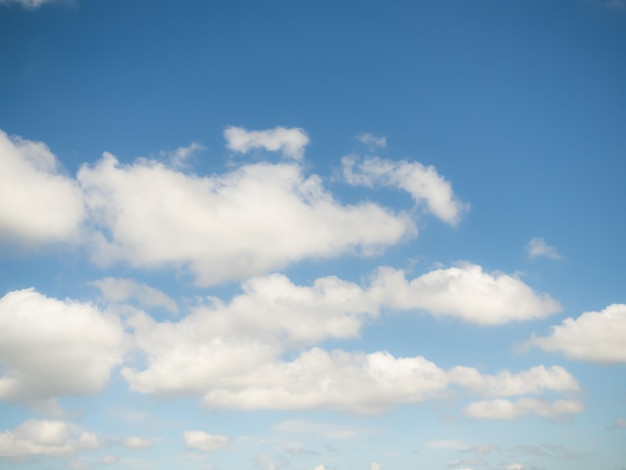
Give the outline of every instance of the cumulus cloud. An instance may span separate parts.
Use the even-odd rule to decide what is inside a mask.
[[[0,399],[37,404],[61,395],[72,395],[93,393],[103,388],[107,382],[112,368],[121,363],[126,344],[124,331],[117,317],[102,313],[93,306],[69,300],[62,301],[44,296],[32,288],[8,293],[0,299],[0,363],[4,367],[0,380]]]
[[[362,143],[366,145],[372,149],[377,148],[383,148],[387,146],[387,141],[386,137],[382,136],[377,136],[373,134],[369,133],[364,133],[357,136],[357,140]]]
[[[307,258],[330,257],[345,253],[373,254],[417,232],[407,213],[396,214],[370,202],[344,206],[333,199],[316,174],[305,178],[300,165],[260,163],[242,166],[228,173],[203,177],[184,174],[157,162],[139,159],[133,165],[121,165],[111,154],[106,154],[94,167],[83,166],[78,174],[93,223],[101,232],[95,242],[95,258],[104,264],[123,259],[138,267],[189,266],[200,284],[209,285],[259,274]]]
[[[484,375],[474,368],[458,366],[451,369],[450,374],[453,381],[464,388],[476,392],[492,397],[515,396],[540,393],[545,390],[564,392],[579,391],[580,387],[577,381],[567,370],[559,366],[553,366],[549,368],[542,365],[515,374],[505,370],[495,375]]]
[[[16,136],[10,137],[0,129],[0,240],[5,239],[25,243],[40,243],[64,241],[77,238],[79,229],[84,213],[84,207],[80,190],[75,181],[63,174],[56,158],[44,143],[26,140]]]
[[[387,305],[397,310],[422,309],[435,315],[460,317],[468,322],[493,325],[508,322],[543,318],[561,310],[559,303],[546,294],[536,294],[531,288],[516,277],[496,272],[491,274],[484,272],[480,266],[466,263],[456,267],[435,270],[409,281],[405,277],[403,271],[390,268],[381,268],[374,278],[372,289],[384,297]]]
[[[192,142],[189,146],[180,147],[170,152],[160,152],[160,156],[167,159],[173,167],[179,168],[185,166],[190,156],[198,151],[205,150],[205,147],[200,144],[196,142]]]
[[[476,402],[469,405],[464,411],[466,415],[474,418],[507,420],[522,417],[532,413],[538,416],[552,418],[570,414],[579,413],[583,411],[584,407],[582,403],[578,401],[566,400],[559,400],[552,402],[531,398],[522,398],[514,402],[506,399],[499,399]]]
[[[543,238],[532,238],[526,246],[526,250],[530,258],[543,257],[554,259],[561,259],[562,257],[558,252],[556,248],[547,244]]]
[[[221,449],[229,443],[229,436],[210,434],[200,431],[184,431],[183,435],[186,446],[191,449],[196,449],[204,451],[213,451]]]
[[[585,312],[576,319],[567,318],[559,325],[552,327],[552,333],[546,337],[533,337],[526,345],[535,345],[547,351],[558,351],[569,358],[602,363],[626,363],[626,304],[613,304],[598,312]]]
[[[124,279],[108,277],[103,279],[91,282],[90,284],[96,286],[101,292],[106,301],[118,303],[134,300],[144,307],[161,307],[172,313],[178,313],[178,308],[176,302],[170,297],[159,290],[142,283],[137,282],[131,279]]]
[[[140,437],[136,436],[131,436],[123,439],[123,446],[130,449],[144,449],[149,448],[154,446],[155,442],[154,440]]]
[[[370,470],[379,470],[381,469],[381,465],[375,462],[371,462],[370,465]]]
[[[91,433],[77,431],[77,427],[63,421],[37,420],[29,420],[19,425],[12,431],[0,431],[0,457],[52,456],[69,456],[79,449],[88,448],[94,448],[98,446],[97,438]]]
[[[516,463],[511,463],[513,464],[509,464],[506,466],[506,470],[524,470],[525,468],[526,467],[522,464]]]
[[[303,129],[297,128],[286,128],[281,126],[271,129],[259,131],[250,131],[242,127],[238,127],[230,126],[224,132],[224,136],[227,142],[227,148],[235,152],[242,153],[246,153],[254,149],[263,149],[267,151],[280,151],[284,156],[298,160],[302,159],[304,153],[304,149],[309,143],[309,138],[307,134]]]
[[[350,184],[370,187],[375,186],[389,186],[407,191],[412,197],[417,205],[424,204],[430,213],[450,224],[457,224],[462,214],[469,206],[459,201],[454,194],[450,183],[441,176],[433,166],[425,166],[418,162],[384,160],[377,158],[368,158],[360,160],[353,156],[346,156],[342,160],[344,178]]]

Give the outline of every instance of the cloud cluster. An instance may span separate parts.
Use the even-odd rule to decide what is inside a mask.
[[[213,451],[218,450],[227,445],[230,440],[228,436],[211,434],[202,431],[190,430],[188,431],[184,431],[183,435],[185,444],[188,448],[206,451]]]

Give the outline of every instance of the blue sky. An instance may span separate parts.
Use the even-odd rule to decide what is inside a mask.
[[[626,219],[623,214],[626,164],[626,4],[623,0],[339,2],[0,0],[0,468],[47,469],[116,469],[407,470],[411,469],[502,470],[626,469]]]

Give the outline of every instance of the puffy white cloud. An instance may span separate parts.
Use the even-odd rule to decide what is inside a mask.
[[[519,321],[545,317],[561,310],[558,302],[545,294],[537,294],[527,285],[517,278],[501,273],[485,273],[480,266],[467,263],[460,266],[435,270],[407,282],[403,271],[390,268],[381,268],[373,280],[372,290],[385,299],[386,305],[397,310],[422,309],[436,315],[459,317],[469,322],[483,324],[499,324],[511,321]]]
[[[348,156],[342,159],[344,177],[349,184],[366,186],[370,187],[375,185],[395,187],[407,191],[418,205],[425,204],[429,212],[450,224],[455,224],[459,221],[461,214],[470,207],[457,200],[449,182],[442,177],[433,166],[426,167],[419,162],[397,161],[385,160],[377,158],[367,158],[359,161],[356,157]]]
[[[377,136],[373,134],[369,133],[364,133],[357,136],[357,140],[362,143],[373,149],[374,148],[383,148],[387,146],[387,141],[386,137],[382,136]]]
[[[200,144],[196,142],[192,142],[189,146],[184,147],[180,147],[171,152],[160,152],[160,156],[168,159],[172,166],[177,168],[184,167],[187,163],[188,158],[194,153],[205,149],[205,147]]]
[[[381,469],[381,465],[375,462],[371,462],[370,465],[370,470],[379,470]]]
[[[142,449],[149,448],[154,446],[155,442],[154,440],[140,437],[136,436],[131,436],[123,439],[123,446],[130,449]]]
[[[397,403],[415,403],[440,394],[447,387],[447,375],[444,371],[422,357],[396,358],[384,351],[370,354],[353,353],[337,350],[329,353],[318,348],[314,348],[300,354],[295,360],[288,362],[277,362],[260,365],[239,380],[224,380],[206,393],[203,399],[204,405],[209,408],[306,410],[313,409],[323,409],[361,413],[379,412]]]
[[[314,470],[326,470],[326,467],[323,465],[320,465],[316,466]]]
[[[55,242],[73,239],[77,237],[80,224],[84,214],[84,207],[80,190],[76,182],[62,173],[56,158],[44,143],[26,140],[16,136],[10,137],[0,129],[0,239],[7,238],[12,241],[31,243]]]
[[[204,451],[213,451],[218,450],[227,445],[230,440],[228,436],[211,434],[200,431],[184,431],[184,440],[187,447]]]
[[[279,151],[285,156],[298,160],[302,158],[304,154],[304,149],[309,142],[309,137],[303,129],[297,128],[287,128],[279,126],[275,128],[259,131],[250,131],[244,128],[231,126],[224,131],[224,136],[227,142],[227,146],[230,150],[241,153],[246,153],[254,149],[263,149],[269,151]]]
[[[500,372],[496,375],[484,375],[474,368],[458,366],[451,369],[450,374],[452,381],[469,390],[481,393],[487,396],[496,397],[535,394],[547,390],[561,392],[579,391],[580,387],[576,379],[564,368],[559,366],[553,366],[549,368],[541,365],[519,373],[513,374],[506,370]]]
[[[562,258],[555,247],[547,245],[547,244],[543,238],[532,238],[526,246],[527,253],[530,258],[543,257],[553,259],[560,259]]]
[[[535,345],[547,351],[558,351],[570,358],[594,362],[607,363],[626,363],[626,304],[612,304],[600,312],[585,312],[576,319],[570,318],[564,319],[561,325],[553,326],[551,335],[544,337],[533,337],[526,345]]]
[[[52,456],[68,456],[82,448],[94,448],[98,446],[97,439],[92,433],[84,432],[77,436],[73,426],[63,421],[37,420],[29,420],[19,425],[12,431],[0,431],[0,457],[24,457],[33,455]]]
[[[107,383],[111,369],[120,363],[126,346],[125,334],[117,317],[102,313],[92,306],[69,300],[62,301],[44,296],[32,288],[8,293],[0,299],[0,362],[4,368],[0,381],[0,399],[37,404],[60,395],[86,394],[98,391]]]
[[[176,302],[170,297],[159,290],[142,283],[137,282],[131,279],[123,279],[109,277],[89,283],[95,286],[101,291],[103,296],[107,301],[116,303],[134,300],[144,307],[161,307],[173,313],[178,313],[178,308]]]
[[[553,402],[531,398],[522,398],[515,402],[504,399],[498,399],[487,401],[476,402],[469,405],[464,411],[466,415],[474,418],[489,419],[515,419],[533,413],[538,416],[547,417],[556,417],[568,414],[579,413],[583,411],[584,407],[582,403],[578,401],[566,400],[560,400]]]
[[[202,177],[184,174],[157,162],[139,159],[132,165],[121,165],[111,154],[106,154],[94,167],[83,166],[78,175],[90,212],[91,221],[103,231],[95,239],[95,259],[104,263],[125,260],[139,267],[188,265],[198,277],[198,283],[208,285],[258,274],[307,258],[335,256],[346,252],[370,255],[417,232],[407,213],[396,214],[370,202],[354,205],[340,205],[323,186],[320,178],[314,175],[305,178],[300,165],[261,163],[243,166],[224,174]]]

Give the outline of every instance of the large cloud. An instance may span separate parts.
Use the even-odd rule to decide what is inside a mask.
[[[626,363],[626,304],[613,304],[598,312],[585,312],[576,319],[566,318],[561,325],[552,327],[552,334],[546,337],[533,337],[528,344],[537,346],[547,351],[558,351],[570,358],[603,363]]]
[[[469,209],[468,205],[458,201],[453,192],[450,183],[441,176],[433,166],[426,167],[419,162],[397,161],[385,160],[377,158],[367,158],[359,161],[356,157],[349,156],[342,159],[344,177],[348,183],[353,185],[376,186],[374,185],[396,187],[408,192],[417,204],[425,204],[428,210],[441,219],[451,224],[456,224],[459,220],[463,211]]]
[[[93,393],[103,388],[113,367],[121,363],[125,345],[125,334],[117,318],[100,312],[92,306],[68,300],[64,301],[46,297],[31,289],[10,292],[0,299],[0,362],[4,368],[0,381],[0,399],[33,404],[44,404],[57,396]]]
[[[489,419],[499,419],[503,420],[519,418],[532,413],[538,416],[544,417],[555,418],[560,416],[582,412],[584,409],[582,402],[573,400],[558,400],[553,402],[532,398],[522,398],[514,402],[504,399],[498,399],[473,403],[468,406],[464,411],[466,415],[474,418]]]
[[[209,285],[265,272],[305,258],[335,256],[346,252],[373,253],[417,232],[407,213],[395,214],[371,202],[345,206],[335,201],[316,175],[305,177],[300,165],[261,163],[243,166],[228,173],[204,177],[188,175],[153,161],[139,160],[132,165],[121,165],[111,154],[106,154],[94,167],[85,166],[77,173],[93,220],[110,238],[101,237],[97,256],[102,262],[124,259],[136,266],[149,267],[187,263],[197,275],[199,284]]]
[[[25,140],[19,137],[10,137],[0,129],[0,240],[4,238],[27,243],[37,243],[63,241],[76,238],[84,210],[80,189],[74,180],[63,175],[56,158],[44,143]]]

